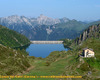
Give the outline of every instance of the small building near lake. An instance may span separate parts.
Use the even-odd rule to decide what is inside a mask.
[[[83,57],[94,57],[95,55],[94,51],[93,50],[93,49],[88,48],[84,48],[82,53]]]

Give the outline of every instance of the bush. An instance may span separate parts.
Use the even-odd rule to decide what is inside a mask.
[[[12,69],[10,69],[5,73],[8,75],[14,75],[12,74],[16,72]]]
[[[89,66],[90,67],[88,63],[86,62],[84,63],[80,66],[81,71],[82,70],[83,71],[89,71],[90,70]]]
[[[29,66],[30,68],[30,64],[25,60],[23,60],[23,65],[28,68]]]
[[[46,61],[46,65],[44,66],[50,66],[50,62]]]
[[[36,57],[32,56],[29,58],[36,59],[34,58]]]
[[[100,78],[96,78],[98,79],[93,79],[96,80],[100,80]]]
[[[42,57],[38,57],[37,59],[44,59]]]

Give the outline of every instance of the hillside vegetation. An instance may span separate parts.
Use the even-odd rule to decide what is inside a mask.
[[[1,25],[0,26],[0,75],[14,75],[20,73],[21,73],[29,68],[30,66],[27,56],[28,53],[23,49],[23,50],[18,49],[18,50],[13,49],[13,48],[18,47],[24,46],[30,43],[30,41],[24,36],[16,32],[5,27]]]
[[[65,39],[64,42],[64,46],[66,47],[70,47],[77,57],[76,59],[80,60],[81,64],[77,64],[79,65],[78,68],[75,69],[78,70],[80,74],[81,72],[85,73],[83,77],[84,79],[85,77],[85,80],[88,80],[86,79],[90,80],[96,80],[96,78],[98,78],[97,80],[99,80],[100,79],[99,75],[100,77],[100,24],[96,24],[98,25],[93,25],[88,28],[84,31],[83,32],[80,36],[81,37],[76,38],[75,40],[71,40]],[[91,48],[93,49],[95,53],[95,57],[93,58],[82,58],[77,55],[81,55],[83,50],[83,48]],[[92,73],[88,75],[90,76],[87,75],[88,73],[88,71],[89,71]]]
[[[1,25],[0,26],[0,44],[4,45],[5,46],[14,47],[18,47],[26,45],[30,43],[30,41],[24,36],[16,32],[5,27]]]
[[[29,67],[30,67],[29,61],[28,61],[27,57],[26,53],[27,54],[23,49],[23,51],[17,50],[15,50],[9,47],[6,47],[2,45],[0,45],[0,75],[14,75],[20,73],[21,73],[27,69]]]

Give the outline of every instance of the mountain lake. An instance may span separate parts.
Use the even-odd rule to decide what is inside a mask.
[[[63,45],[64,44],[30,44],[28,48],[26,50],[29,54],[29,56],[41,57],[44,58],[48,56],[51,52],[56,51],[67,51],[69,49],[65,49]]]

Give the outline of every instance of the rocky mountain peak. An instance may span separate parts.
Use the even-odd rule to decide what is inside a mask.
[[[21,21],[20,17],[16,15],[14,15],[10,16],[1,18],[1,21],[5,21],[3,22],[11,24],[14,23],[21,22]]]
[[[55,19],[45,16],[42,14],[37,18],[38,25],[39,24],[43,25],[41,24],[50,25],[56,24],[61,22],[60,21],[59,19]]]
[[[18,24],[25,23],[31,25],[31,24],[28,19],[29,18],[27,18],[24,16],[13,15],[11,16],[0,18],[0,22],[4,22],[4,23],[9,25],[14,24],[15,24],[18,23],[16,24],[20,23]]]
[[[60,21],[65,23],[70,21],[68,18],[64,17],[65,18],[61,18]]]
[[[45,19],[50,18],[42,14],[37,18],[41,19]]]

